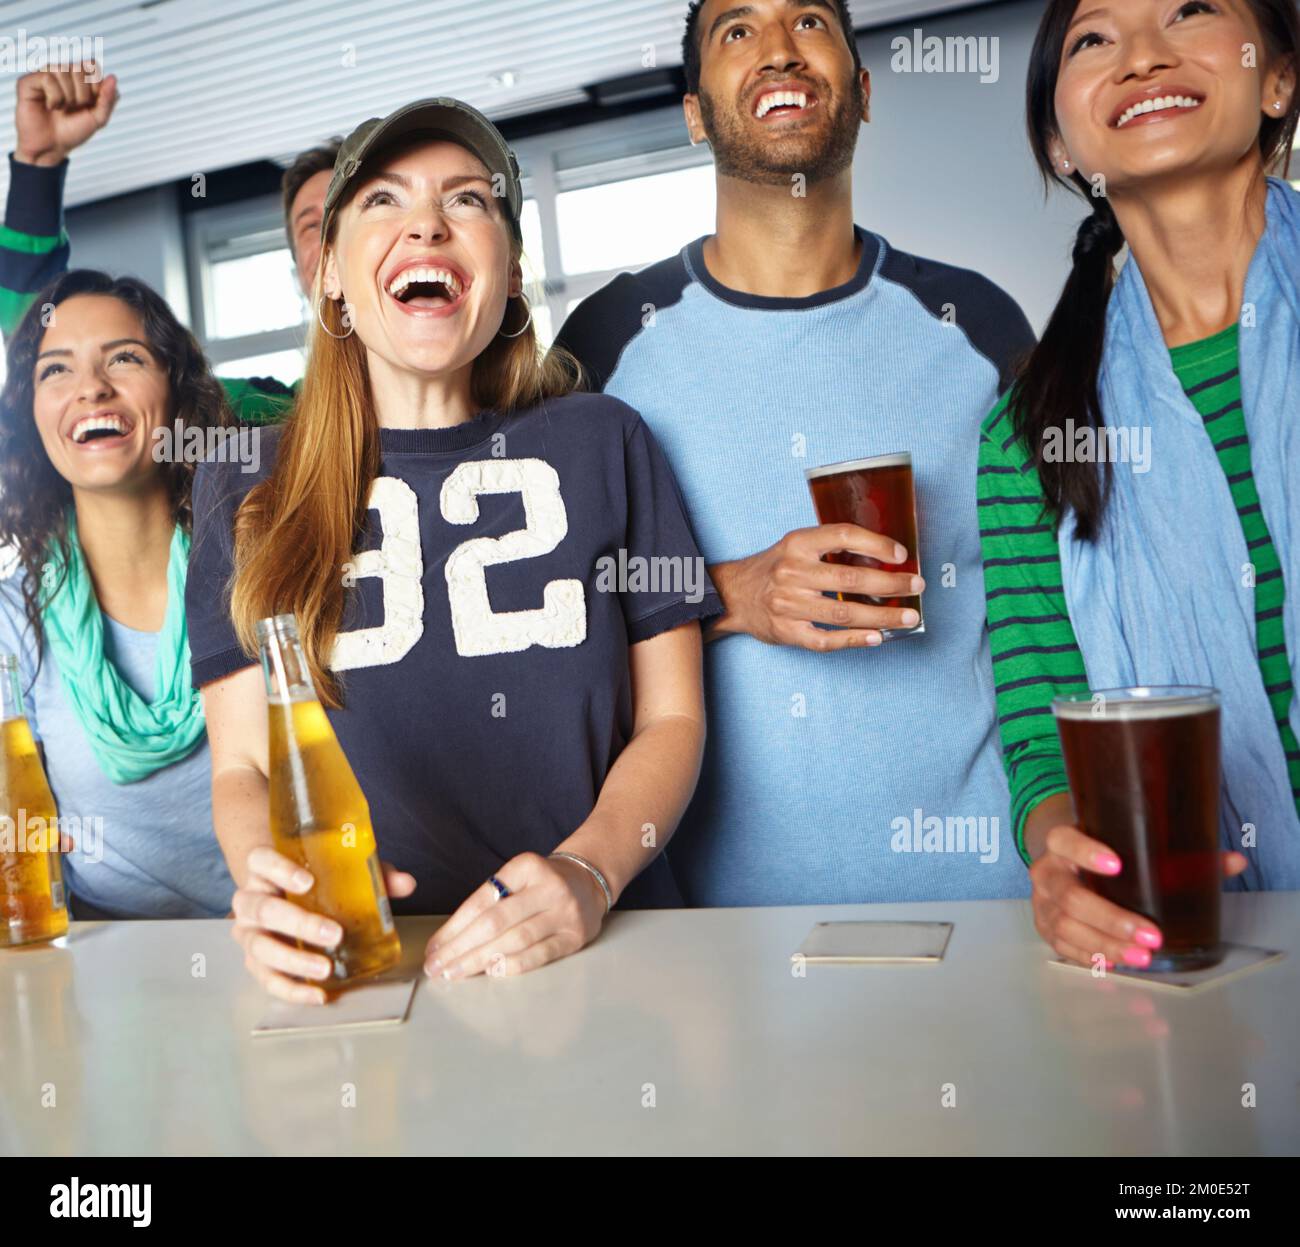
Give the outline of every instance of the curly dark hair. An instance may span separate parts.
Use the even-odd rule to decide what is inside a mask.
[[[73,496],[71,486],[50,463],[34,419],[34,371],[48,321],[49,310],[80,294],[115,297],[139,315],[148,344],[167,372],[171,402],[171,418],[187,426],[229,426],[234,423],[221,384],[212,373],[196,340],[176,317],[166,302],[149,285],[130,277],[114,278],[96,270],[72,270],[62,275],[40,292],[6,345],[7,378],[0,396],[0,543],[17,555],[22,574],[22,592],[26,616],[37,642],[38,660],[43,651],[38,591],[44,567],[54,553],[66,569],[68,527],[67,512]],[[192,529],[191,491],[196,464],[176,460],[157,465],[166,478],[174,520],[188,532]],[[45,596],[61,587],[56,583],[46,587]]]
[[[683,65],[688,93],[699,94],[701,70],[701,48],[702,42],[699,31],[699,19],[706,0],[690,0],[686,16],[682,45]],[[861,70],[862,65],[852,18],[848,6],[848,0],[827,0],[828,6],[834,8],[849,46],[853,60],[855,75]]]

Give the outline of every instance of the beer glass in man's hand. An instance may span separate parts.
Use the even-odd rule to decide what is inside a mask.
[[[898,568],[898,572],[920,576],[917,510],[911,454],[904,452],[824,466],[805,472],[819,519],[825,524],[848,523],[890,537],[908,553]],[[887,628],[882,632],[886,638],[925,632],[921,593],[909,592],[881,597],[850,592],[838,595],[845,600],[911,612],[916,617],[908,626]],[[872,568],[880,567],[876,559],[849,550],[827,552],[825,562]]]
[[[919,574],[824,562],[823,555],[848,551],[891,566],[905,564],[914,554],[892,538],[845,522],[792,531],[769,549],[743,559],[709,568],[727,611],[709,630],[710,639],[730,633],[745,633],[765,642],[825,652],[882,644],[884,634],[914,629],[921,619],[912,607],[870,605],[825,595],[856,595],[884,599],[918,595],[925,586]],[[814,625],[835,625],[833,630]]]

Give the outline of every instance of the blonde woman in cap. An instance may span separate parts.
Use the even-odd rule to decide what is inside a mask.
[[[666,462],[635,411],[613,398],[574,394],[562,361],[542,360],[522,288],[519,167],[498,131],[475,110],[455,100],[430,100],[365,123],[343,143],[326,200],[316,291],[318,318],[302,390],[290,422],[269,434],[260,479],[205,465],[195,486],[197,529],[188,590],[194,685],[202,687],[212,747],[214,824],[236,882],[234,933],[251,971],[275,996],[319,1002],[339,929],[284,899],[311,887],[310,876],[270,848],[267,805],[267,709],[253,632],[258,619],[293,612],[315,685],[370,805],[396,911],[451,914],[427,949],[425,971],[447,977],[526,971],[580,949],[597,935],[610,906],[670,906],[682,903],[662,851],[694,789],[704,736],[699,621],[719,611]],[[610,575],[611,568],[676,567],[672,581]]]

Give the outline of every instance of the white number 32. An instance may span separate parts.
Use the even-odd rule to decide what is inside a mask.
[[[486,567],[544,555],[556,549],[567,533],[567,515],[555,470],[541,459],[475,461],[459,465],[444,482],[440,496],[440,512],[447,522],[459,525],[474,523],[479,517],[478,494],[520,493],[525,513],[525,528],[496,538],[481,537],[465,541],[448,556],[445,571],[455,644],[461,657],[520,652],[536,645],[549,648],[576,647],[586,638],[586,603],[582,580],[555,580],[545,584],[541,608],[497,613],[490,608],[485,571]],[[336,671],[398,662],[423,635],[422,557],[417,496],[404,481],[380,476],[372,485],[369,508],[379,512],[384,537],[379,549],[356,557],[351,578],[378,577],[382,585],[385,619],[382,625],[337,635],[330,665]]]

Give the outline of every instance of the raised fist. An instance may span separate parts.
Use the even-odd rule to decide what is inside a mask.
[[[67,69],[35,71],[22,76],[17,82],[16,125],[17,139],[14,157],[21,162],[39,165],[57,165],[108,122],[118,98],[116,77],[111,74],[101,79],[95,62],[88,61]]]

